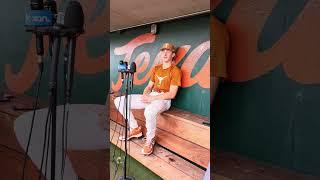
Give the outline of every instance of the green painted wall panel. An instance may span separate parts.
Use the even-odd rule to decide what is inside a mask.
[[[320,83],[317,78],[320,72],[315,64],[320,55],[315,51],[319,36],[307,31],[314,28],[319,30],[319,26],[314,26],[313,19],[318,13],[315,2],[307,1],[253,1],[251,6],[244,1],[223,0],[216,8],[215,15],[227,24],[230,32],[232,47],[229,60],[229,71],[231,77],[220,85],[213,107],[214,131],[213,137],[216,148],[238,153],[262,161],[283,167],[314,175],[320,175],[320,143],[318,139],[320,132],[320,116],[319,112],[320,96]],[[263,68],[268,65],[272,65],[269,71]],[[250,75],[255,71],[259,71],[258,75]],[[239,67],[235,67],[232,63],[238,63]],[[253,37],[253,40],[245,37]]]
[[[178,65],[180,67],[193,50],[201,44],[209,40],[209,15],[201,15],[203,16],[198,16],[181,20],[173,21],[159,24],[159,33],[156,35],[155,42],[141,45],[135,49],[130,60],[131,61],[135,60],[138,55],[145,51],[150,54],[150,62],[147,70],[139,75],[139,78],[144,77],[149,70],[162,44],[166,42],[170,42],[177,46],[191,45],[191,48],[186,55]],[[173,106],[198,114],[209,116],[210,109],[209,102],[210,93],[208,88],[203,88],[198,84],[194,84],[192,87],[182,88],[179,91],[175,101],[174,100]],[[150,26],[144,26],[139,28],[129,29],[119,33],[117,32],[111,33],[110,56],[110,61],[111,82],[115,83],[118,78],[117,67],[118,62],[124,59],[124,56],[115,55],[114,49],[125,45],[132,40],[137,37],[150,32]],[[209,49],[200,57],[192,71],[192,77],[194,77],[203,67],[209,56]],[[135,86],[133,93],[141,93],[147,84],[146,81],[143,85]]]

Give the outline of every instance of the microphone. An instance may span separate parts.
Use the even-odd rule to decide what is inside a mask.
[[[55,24],[57,20],[56,16],[57,14],[57,4],[55,0],[46,0],[44,3],[44,9],[48,10],[49,11],[53,14],[53,20],[52,24]],[[49,34],[49,56],[52,57],[52,53],[53,35],[51,34]]]
[[[67,87],[67,83],[68,75],[67,77],[68,69],[68,60],[69,52],[68,54],[69,47],[69,43],[67,43],[65,44],[64,55],[64,79],[65,87]],[[65,88],[65,92],[66,94],[66,90]]]
[[[38,62],[40,70],[41,72],[43,68],[43,60],[44,50],[43,39],[43,35],[37,34],[36,35],[36,50],[38,57]]]
[[[71,30],[68,32],[67,41],[68,54],[67,75],[67,98],[69,98],[70,100],[71,95],[71,91],[73,84],[74,67],[75,59],[76,39],[76,35],[81,32],[83,32],[84,20],[84,15],[82,7],[80,3],[76,1],[70,1],[67,6],[65,13],[64,20],[64,27]]]
[[[67,68],[67,104],[69,100],[70,101],[71,94],[71,90],[73,85],[74,65],[75,61],[75,56],[76,42],[76,38],[74,37],[68,37],[68,42],[67,46],[68,50],[67,57],[68,57]]]
[[[118,72],[125,72],[127,69],[127,62],[125,62],[122,60],[120,60],[118,67]]]
[[[121,59],[118,65],[118,72],[122,73],[121,74],[121,78],[123,81],[124,77],[123,73],[127,71],[127,66],[128,68],[127,63],[128,62],[125,62],[122,60]]]
[[[52,26],[54,23],[54,15],[50,10],[46,9],[44,9],[44,4],[42,0],[31,0],[30,3],[30,10],[29,7],[26,11],[25,18],[25,26],[38,27],[48,26]]]
[[[129,73],[130,73],[132,78],[130,84],[130,89],[132,90],[133,89],[134,75],[135,71],[136,73],[136,63],[134,62],[133,61],[130,65]]]
[[[49,12],[43,11],[44,5],[42,0],[31,0],[30,3],[30,7],[31,11],[27,11],[26,16],[26,24],[30,24],[34,26],[45,26],[47,25],[46,21],[48,16],[50,20],[51,15]],[[43,60],[44,50],[43,39],[43,35],[39,34],[40,33],[35,33],[36,37],[36,51],[38,58],[38,62],[40,70],[41,72],[43,68]]]
[[[77,1],[70,1],[66,9],[64,19],[64,27],[67,29],[69,29],[69,34],[74,35],[75,35],[84,31],[84,15],[83,10],[81,4]]]
[[[136,72],[136,63],[134,62],[133,61],[130,65],[129,73],[130,72],[132,74]]]
[[[31,9],[34,10],[39,10],[43,9],[44,5],[44,4],[42,0],[31,0],[30,3]]]
[[[54,14],[57,14],[57,4],[55,0],[49,0],[45,1],[44,5],[44,9],[46,9],[50,11]]]

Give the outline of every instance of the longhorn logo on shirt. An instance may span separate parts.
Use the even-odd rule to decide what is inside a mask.
[[[159,81],[158,85],[160,86],[162,84],[162,80],[163,80],[168,76],[161,77],[157,75],[155,76],[157,77]]]

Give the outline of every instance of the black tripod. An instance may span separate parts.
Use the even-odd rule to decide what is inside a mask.
[[[70,65],[68,65],[67,90],[67,103],[70,104],[70,100],[72,84],[73,76],[74,57],[75,51],[75,42],[76,44],[75,38],[83,32],[78,32],[78,34],[70,35],[73,31],[69,29],[65,29],[59,26],[52,26],[54,27],[39,28],[31,27],[27,27],[26,30],[34,33],[38,33],[44,35],[50,35],[53,41],[53,47],[49,49],[50,55],[52,55],[52,59],[50,76],[49,85],[49,106],[47,118],[46,127],[47,129],[48,116],[49,118],[49,132],[51,129],[51,135],[45,143],[49,144],[50,138],[51,136],[51,180],[55,180],[56,168],[55,170],[56,162],[56,135],[57,113],[57,102],[58,94],[57,96],[58,74],[58,69],[60,53],[61,39],[64,37],[68,37],[69,48],[68,49],[70,54],[68,56],[68,61],[70,61]],[[42,159],[40,173],[43,165],[43,161]],[[45,130],[45,142],[47,134]],[[46,150],[48,155],[49,150]],[[46,169],[46,164],[44,168]],[[47,165],[47,158],[46,163]],[[43,154],[44,154],[44,149]]]
[[[49,112],[51,112],[51,128],[52,126],[51,135],[51,179],[54,180],[55,178],[55,171],[56,151],[56,134],[57,114],[57,88],[58,80],[57,82],[58,70],[59,58],[60,52],[61,38],[59,34],[54,35],[53,48],[53,54],[52,58],[51,71],[49,85]]]
[[[134,180],[134,177],[127,176],[127,158],[128,154],[127,149],[127,144],[128,130],[127,132],[128,126],[128,112],[129,108],[128,99],[129,89],[131,89],[132,91],[133,85],[133,80],[134,74],[136,71],[136,64],[133,62],[132,62],[129,68],[123,71],[119,71],[125,75],[125,94],[124,98],[125,110],[125,150],[124,165],[124,169],[123,167],[124,174],[117,179],[120,180]],[[130,80],[130,84],[129,82]]]
[[[46,151],[47,157],[49,152],[50,132],[51,129],[51,180],[55,180],[56,168],[55,170],[56,160],[56,141],[57,107],[57,96],[58,74],[58,68],[60,53],[61,38],[68,37],[68,57],[67,62],[69,63],[64,65],[69,67],[65,71],[65,79],[67,87],[66,97],[67,101],[66,102],[69,108],[73,76],[76,37],[84,32],[83,26],[84,24],[84,16],[81,4],[76,1],[69,1],[64,16],[64,21],[60,21],[57,12],[56,2],[52,0],[47,0],[44,5],[42,0],[37,1],[31,1],[31,13],[25,17],[29,17],[25,26],[27,32],[35,33],[37,38],[37,50],[38,48],[38,43],[42,43],[39,46],[42,52],[38,54],[43,55],[43,41],[42,37],[45,35],[49,35],[50,41],[49,49],[50,57],[52,57],[51,71],[49,85],[49,107],[46,122],[44,144],[42,155],[41,166],[39,176],[39,180],[41,177],[41,173],[43,162],[44,152]],[[54,16],[53,20],[48,25],[47,23],[41,24],[34,20],[40,15],[35,15],[39,10],[45,18],[51,17],[50,14]],[[27,154],[32,131],[30,131],[26,154]],[[47,133],[47,127],[49,121],[49,133]],[[46,157],[45,168],[45,173],[46,171],[47,161]],[[62,155],[62,161],[64,164],[64,155]],[[61,174],[63,178],[63,169],[62,167]],[[49,136],[47,141],[45,136]],[[32,123],[34,120],[34,115],[33,117]],[[65,119],[64,115],[63,124]],[[45,148],[47,143],[47,149]],[[63,152],[65,149],[63,146]],[[24,178],[24,173],[22,178]],[[53,47],[51,48],[52,43]],[[35,108],[34,113],[35,115]]]

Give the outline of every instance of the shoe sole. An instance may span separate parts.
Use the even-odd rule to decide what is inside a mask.
[[[154,152],[152,151],[149,153],[144,153],[143,150],[143,148],[141,152],[141,153],[146,156],[150,155]]]
[[[154,150],[155,142],[153,144],[153,148],[151,152],[149,153],[145,153],[142,148],[141,152],[142,154],[146,156],[151,155],[152,154]]]
[[[129,140],[133,138],[138,138],[142,136],[144,134],[140,133],[136,135],[134,135],[132,136],[127,138],[127,140]],[[119,137],[119,140],[123,141],[126,139],[124,138]]]

